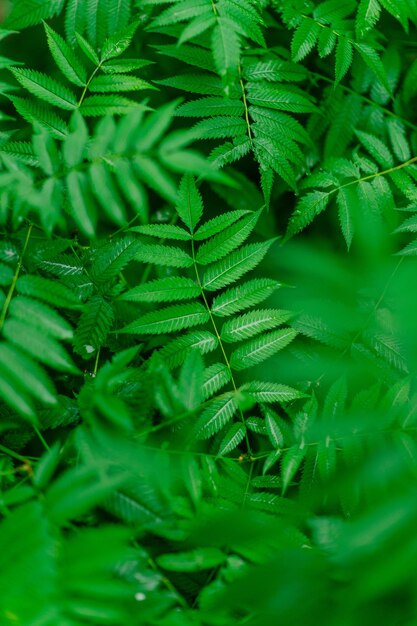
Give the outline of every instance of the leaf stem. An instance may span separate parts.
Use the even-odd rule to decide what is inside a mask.
[[[244,108],[245,119],[247,127],[248,135],[251,145],[253,145],[253,140],[250,122],[249,117],[248,103],[247,102],[245,87],[243,82],[241,68],[240,63],[239,66],[239,80],[242,92],[242,96]]]
[[[101,67],[102,66],[102,62],[101,60],[90,76],[84,88],[78,103],[78,108],[81,106],[85,98],[88,89],[91,82]]]
[[[4,325],[7,315],[10,304],[14,293],[21,269],[22,269],[24,256],[28,245],[32,230],[33,226],[34,225],[30,224],[26,236],[21,254],[8,292],[0,314],[0,332]]]

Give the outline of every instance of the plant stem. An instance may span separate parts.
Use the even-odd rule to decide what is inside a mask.
[[[99,64],[94,70],[90,76],[84,88],[77,106],[80,107],[82,104],[85,98],[88,89],[90,84],[94,77],[101,67],[102,63],[100,60]]]
[[[7,315],[10,304],[14,293],[21,269],[22,269],[24,256],[28,245],[32,230],[33,226],[32,223],[28,229],[23,247],[12,281],[11,285],[8,292],[0,314],[0,332],[4,325]]]
[[[242,92],[242,96],[244,107],[246,125],[247,125],[248,136],[251,144],[253,144],[253,141],[251,127],[249,117],[248,103],[247,102],[245,87],[243,82],[241,70],[241,66],[239,64],[239,80]]]

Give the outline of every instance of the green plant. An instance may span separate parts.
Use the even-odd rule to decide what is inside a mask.
[[[8,3],[0,33],[0,208],[0,623],[27,626],[243,625],[372,626],[377,623],[413,626],[417,623],[415,598],[417,413],[416,250],[417,147],[415,34],[417,13],[413,3],[388,0],[14,0]]]

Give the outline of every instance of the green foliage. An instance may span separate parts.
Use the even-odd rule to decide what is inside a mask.
[[[417,223],[417,61],[415,52],[416,6],[412,1],[374,0],[11,0],[0,12],[0,624],[28,626],[272,626],[415,625],[417,618],[415,599],[417,424],[416,241]]]

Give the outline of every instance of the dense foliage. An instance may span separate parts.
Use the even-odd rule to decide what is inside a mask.
[[[271,626],[416,626],[417,472],[417,238],[417,4],[412,0],[17,0],[0,3],[0,303],[0,623],[24,626]]]

